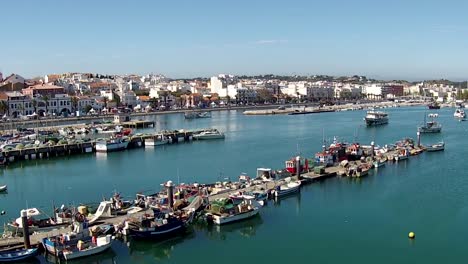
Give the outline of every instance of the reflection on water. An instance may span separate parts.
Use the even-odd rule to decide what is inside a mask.
[[[142,262],[143,260],[139,258],[144,258],[151,257],[152,260],[159,261],[165,260],[170,258],[172,252],[177,245],[180,244],[189,239],[193,239],[195,236],[194,232],[188,232],[183,236],[179,236],[168,240],[162,241],[158,243],[153,241],[137,241],[130,239],[128,240],[127,244],[130,250],[130,255],[132,256],[132,260]]]
[[[243,237],[251,237],[255,236],[257,228],[263,223],[263,221],[260,215],[259,215],[247,220],[220,226],[218,225],[211,225],[202,231],[206,232],[207,237],[212,240],[225,240],[229,238],[229,236],[239,235]]]
[[[58,259],[53,255],[49,254],[37,257],[37,261],[33,263],[63,263],[86,264],[110,264],[117,263],[117,255],[114,251],[114,247],[119,245],[119,241],[114,241],[112,246],[113,247],[100,254],[74,260],[70,261],[66,261]]]

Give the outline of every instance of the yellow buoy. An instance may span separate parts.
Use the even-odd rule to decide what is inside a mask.
[[[410,232],[408,235],[408,236],[410,239],[414,239],[415,237],[415,233],[414,232]]]

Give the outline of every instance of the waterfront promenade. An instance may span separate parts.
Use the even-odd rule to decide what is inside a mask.
[[[36,128],[53,127],[71,124],[86,123],[90,123],[94,121],[110,121],[114,118],[114,114],[97,115],[62,118],[64,117],[44,118],[33,120],[18,120],[4,121],[0,122],[0,131],[4,131],[13,130],[19,128]],[[318,103],[302,103],[298,104],[291,104],[287,105],[277,104],[273,104],[249,106],[233,106],[197,109],[193,109],[197,111],[208,111],[212,112],[216,111],[237,110],[243,110],[253,114],[270,114],[274,112],[287,114],[297,109],[304,109],[305,106],[307,110],[319,110]],[[335,111],[355,107],[369,108],[375,106],[388,106],[395,105],[395,103],[390,101],[367,102],[369,103],[351,104],[353,103],[321,107],[320,109],[331,111]],[[149,112],[135,112],[127,114],[133,119],[138,120],[150,116],[183,113],[188,111],[192,111],[192,109],[178,109],[178,110],[155,111]],[[423,103],[397,103],[396,105],[403,107],[408,106],[417,106]],[[281,105],[288,109],[282,110],[278,110]]]

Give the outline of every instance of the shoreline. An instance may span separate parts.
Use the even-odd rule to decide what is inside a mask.
[[[308,111],[317,111],[319,108],[317,103],[302,103],[300,104],[276,104],[249,106],[238,106],[222,107],[198,109],[182,109],[151,112],[131,113],[127,114],[131,117],[137,117],[184,113],[190,111],[195,111],[210,112],[232,110],[244,110],[246,115],[283,114],[287,114],[295,111],[299,107]],[[94,121],[111,120],[114,118],[114,114],[108,114],[104,115],[89,116],[60,118],[54,118],[34,120],[20,120],[0,123],[0,131],[6,131],[15,130],[18,128],[41,128],[65,126],[77,125],[81,123],[86,123]],[[412,106],[420,106],[425,104],[423,103],[397,103],[389,101],[380,101],[376,102],[368,102],[357,104],[352,103],[328,106],[320,108],[322,110],[327,110],[328,112],[337,111],[348,108],[360,108],[364,109],[369,107],[378,106],[386,106],[395,105],[399,107]],[[279,106],[284,106],[286,110],[277,110]]]

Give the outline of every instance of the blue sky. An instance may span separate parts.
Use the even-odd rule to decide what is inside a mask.
[[[249,74],[297,74],[364,75],[384,79],[403,78],[411,80],[433,78],[468,79],[468,1],[396,0],[391,1],[347,0],[310,1],[302,0],[250,0],[224,1],[220,0],[124,1],[109,0],[93,1],[58,1],[17,0],[0,2],[2,25],[0,47],[0,69],[6,74],[14,72],[29,77],[52,73],[75,71],[116,74],[131,73],[162,73],[172,77],[209,76],[220,73]]]

